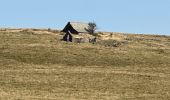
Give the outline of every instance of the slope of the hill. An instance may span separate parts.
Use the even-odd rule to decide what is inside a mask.
[[[59,33],[47,30],[23,30],[20,29],[16,30],[1,30],[0,33],[0,99],[3,100],[80,100],[86,99],[93,100],[143,100],[166,100],[170,99],[170,37],[166,36],[150,35],[137,35],[131,34],[109,33],[100,33],[98,36],[99,41],[95,44],[85,43],[68,43],[60,41],[62,35]],[[116,42],[118,45],[115,46]]]

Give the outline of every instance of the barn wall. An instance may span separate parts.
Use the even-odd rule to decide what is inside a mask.
[[[89,43],[89,39],[87,38],[73,38],[73,42],[78,43]]]

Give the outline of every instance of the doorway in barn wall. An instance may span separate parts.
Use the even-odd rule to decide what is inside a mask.
[[[68,40],[70,42],[72,42],[72,35],[70,34],[69,33],[67,41]]]
[[[63,40],[68,42],[72,42],[72,36],[70,32],[68,32],[64,35]]]

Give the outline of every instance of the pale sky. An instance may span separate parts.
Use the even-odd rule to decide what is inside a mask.
[[[65,26],[68,21],[86,22],[95,21],[98,26],[98,30],[117,32],[139,33],[143,33],[148,34],[148,33],[153,34],[170,35],[170,0],[0,0],[0,27],[5,27],[28,28],[46,28],[61,29]]]

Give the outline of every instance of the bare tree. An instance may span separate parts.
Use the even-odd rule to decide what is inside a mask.
[[[88,28],[86,30],[88,33],[93,34],[94,34],[94,33],[97,28],[97,26],[95,22],[89,22],[88,24]]]

